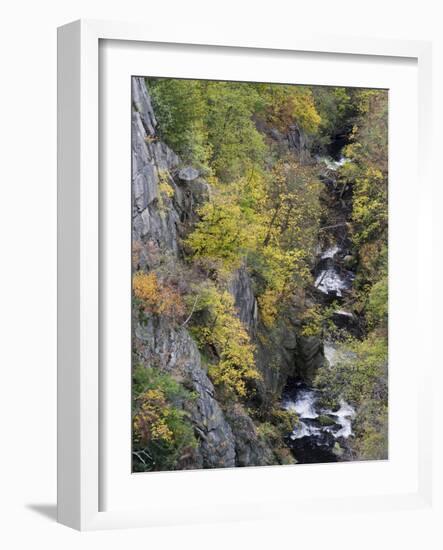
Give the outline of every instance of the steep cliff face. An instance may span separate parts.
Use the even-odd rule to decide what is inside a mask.
[[[302,339],[298,342],[295,326],[288,322],[279,322],[272,331],[265,328],[260,320],[257,301],[254,293],[252,280],[245,267],[240,267],[234,274],[229,283],[228,288],[234,299],[240,320],[247,329],[256,347],[255,360],[262,379],[257,384],[258,395],[262,406],[266,408],[279,396],[289,376],[295,376],[296,357],[297,351],[302,345]]]
[[[295,373],[296,377],[302,379],[308,384],[312,384],[314,380],[316,372],[324,365],[325,360],[322,340],[316,336],[304,336],[298,338],[297,346],[295,350]]]
[[[179,253],[179,238],[183,233],[183,225],[195,212],[195,207],[209,197],[209,185],[199,177],[198,170],[187,168],[181,168],[181,160],[167,145],[160,141],[157,132],[157,123],[150,98],[143,78],[133,78],[132,85],[133,108],[132,113],[132,175],[133,197],[132,213],[133,219],[132,230],[133,246],[136,252],[140,252],[140,267],[149,267],[153,260],[153,254],[160,251],[169,256],[177,257]]]
[[[258,322],[258,307],[256,298],[253,291],[252,281],[245,267],[243,266],[235,271],[235,272],[228,284],[228,289],[234,299],[236,308],[240,319],[251,335],[255,335]]]
[[[179,212],[173,207],[170,197],[161,192],[161,184],[169,184],[177,191],[177,187],[171,174],[177,167],[179,163],[178,157],[165,145],[159,141],[156,132],[157,124],[150,100],[142,78],[132,80],[133,107],[132,124],[132,174],[133,196],[133,243],[148,242],[177,256],[178,250],[178,244],[177,237],[180,220]],[[149,249],[139,247],[141,251],[141,263],[149,266]]]
[[[183,167],[178,156],[159,139],[154,111],[143,78],[133,78],[132,156],[133,213],[133,257],[134,269],[150,269],[158,263],[159,254],[166,258],[173,258],[175,263],[180,263],[181,251],[180,239],[183,235],[185,226],[190,224],[196,215],[196,207],[210,197],[210,187],[193,167]],[[185,326],[178,326],[165,319],[152,318],[142,324],[135,318],[133,341],[134,356],[137,363],[147,366],[153,366],[168,373],[197,397],[191,402],[183,402],[179,405],[187,412],[199,442],[198,448],[185,465],[189,468],[206,468],[272,464],[273,453],[259,437],[253,422],[241,406],[225,406],[225,412],[217,401],[213,385],[208,377],[197,346]],[[240,318],[251,332],[255,331],[258,320],[257,305],[249,276],[243,268],[233,276],[229,289],[235,299]]]
[[[194,392],[196,399],[189,402],[181,403],[182,407],[189,413],[201,443],[194,458],[193,467],[230,467],[235,465],[235,445],[234,438],[231,428],[214,396],[214,388],[202,366],[200,355],[196,345],[185,328],[177,328],[170,325],[167,321],[150,319],[146,324],[138,324],[135,329],[135,339],[134,346],[137,359],[147,365],[153,365],[157,368],[172,375],[175,379]]]

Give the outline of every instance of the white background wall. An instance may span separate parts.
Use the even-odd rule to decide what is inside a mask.
[[[435,49],[434,80],[435,106],[435,175],[437,187],[442,173],[436,169],[443,145],[439,129],[443,127],[439,97],[443,100],[443,20],[438,1],[332,0],[259,2],[234,0],[204,1],[95,0],[33,1],[17,0],[3,5],[0,31],[2,67],[0,114],[1,143],[0,152],[0,224],[1,262],[0,307],[2,326],[0,341],[0,417],[1,421],[0,442],[0,545],[4,548],[47,548],[51,549],[92,548],[193,548],[258,548],[295,548],[308,545],[312,548],[378,548],[427,549],[441,548],[443,537],[432,514],[406,512],[367,517],[355,515],[344,518],[333,515],[299,519],[295,510],[292,525],[275,522],[127,531],[79,534],[55,523],[56,471],[56,90],[56,27],[79,17],[145,21],[167,28],[173,18],[191,29],[201,27],[224,29],[230,35],[294,35],[299,27],[322,33],[434,40]],[[438,404],[440,389],[436,388],[434,433],[442,433],[441,408]],[[436,251],[442,249],[442,225],[436,200]],[[424,319],[439,340],[441,324],[436,316],[435,320]],[[433,271],[437,282],[442,272],[441,254]],[[436,295],[437,310],[441,311],[441,296]],[[442,482],[437,467],[437,482]]]

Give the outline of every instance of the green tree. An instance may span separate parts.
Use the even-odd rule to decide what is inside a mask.
[[[340,399],[344,399],[356,409],[356,417],[353,423],[355,438],[352,443],[353,450],[357,453],[357,457],[362,460],[387,458],[387,434],[388,424],[387,420],[388,404],[387,376],[388,358],[387,338],[381,332],[372,332],[364,341],[350,340],[346,347],[342,348],[339,359],[333,368],[326,367],[319,370],[315,382],[318,388],[323,389],[323,395],[328,396],[324,401],[324,405],[334,409],[338,408]]]
[[[260,105],[260,98],[253,86],[243,83],[221,82],[210,82],[206,84],[207,101],[208,105],[205,122],[212,151],[211,160],[211,165],[221,181],[232,181],[242,176],[252,163],[258,165],[262,163],[265,151],[265,146],[263,137],[257,129],[252,117]]]
[[[204,123],[207,110],[206,96],[201,81],[165,78],[150,78],[147,82],[152,99],[155,113],[158,120],[160,136],[185,162],[192,162],[203,168],[207,167],[211,153],[211,147],[208,141],[207,131]]]
[[[308,134],[315,134],[319,129],[321,118],[316,108],[314,96],[310,87],[304,86],[277,84],[258,84],[257,88],[264,103],[262,107],[269,123],[275,126],[276,128],[285,133],[294,125],[296,125]]]
[[[197,445],[197,441],[185,407],[186,403],[192,402],[194,395],[187,390],[167,373],[163,373],[152,367],[146,367],[140,364],[135,366],[133,374],[133,410],[132,414],[133,428],[133,447],[134,467],[135,471],[141,471],[181,469],[183,456],[193,452]]]

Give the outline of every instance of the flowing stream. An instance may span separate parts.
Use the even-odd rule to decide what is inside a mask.
[[[334,298],[341,298],[345,292],[351,289],[354,278],[354,274],[349,270],[343,268],[335,261],[336,257],[343,253],[342,249],[335,244],[328,248],[321,254],[317,269],[317,275],[314,283],[316,288],[328,296]]]
[[[287,386],[282,397],[282,407],[287,410],[297,412],[298,422],[286,440],[299,463],[338,462],[346,447],[346,440],[352,436],[352,422],[355,416],[355,409],[342,399],[337,409],[331,410],[322,406],[322,393],[300,380],[293,380]],[[332,215],[334,222],[328,244],[318,251],[316,266],[314,272],[314,286],[321,294],[325,303],[341,302],[345,294],[353,287],[354,273],[346,267],[346,260],[349,254],[348,247],[349,243],[346,228],[347,214],[342,197],[344,193],[337,188],[334,172],[348,160],[343,158],[337,161],[329,158],[319,158],[318,162],[323,162],[329,174],[327,181],[329,193],[333,199]],[[326,364],[324,368],[333,369],[344,353],[339,343],[325,341],[323,347]],[[337,307],[333,317],[335,324],[349,331],[354,320],[353,314]]]
[[[322,462],[333,462],[339,459],[346,439],[353,435],[352,430],[352,421],[355,415],[353,407],[341,399],[340,406],[335,410],[322,407],[320,403],[321,395],[319,391],[298,381],[293,387],[289,387],[283,397],[282,405],[284,409],[296,412],[299,420],[288,438],[288,444],[292,449],[299,463]]]

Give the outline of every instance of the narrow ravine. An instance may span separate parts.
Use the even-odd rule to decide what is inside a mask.
[[[317,160],[325,167],[322,177],[325,186],[328,205],[326,218],[328,224],[319,236],[319,244],[317,258],[313,272],[314,286],[318,294],[318,303],[328,306],[334,303],[333,320],[336,326],[344,332],[355,333],[355,320],[353,314],[340,307],[347,293],[351,290],[355,275],[349,265],[352,259],[350,252],[350,243],[347,230],[347,224],[350,215],[348,190],[338,187],[336,172],[348,160],[342,157],[338,161],[326,156]],[[344,400],[340,399],[338,408],[334,410],[321,406],[325,396],[318,390],[302,380],[290,380],[282,396],[282,409],[296,412],[299,421],[287,438],[287,444],[291,449],[298,463],[336,462],[342,458],[347,447],[347,440],[353,436],[352,423],[355,416],[355,409]],[[333,369],[342,354],[346,353],[340,341],[323,340],[324,368]]]
[[[388,457],[388,274],[387,225],[388,158],[387,151],[388,91],[382,90],[147,77],[132,78],[132,443],[134,472],[223,468],[384,459]]]

